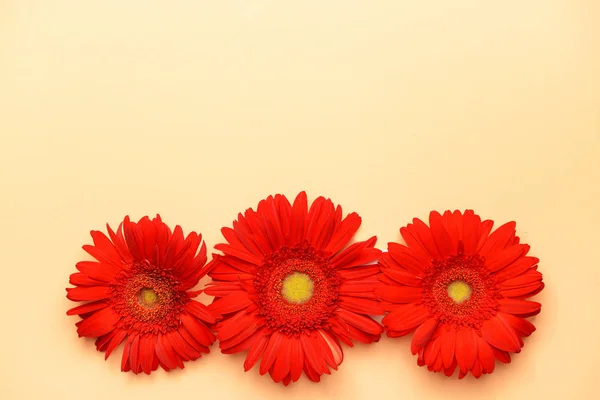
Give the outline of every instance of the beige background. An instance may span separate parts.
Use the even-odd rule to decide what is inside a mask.
[[[313,1],[238,0],[234,1],[0,0],[0,314],[0,398],[5,399],[291,399],[597,399],[600,289],[599,229],[600,129],[600,2],[592,0],[469,1],[465,0]],[[323,193],[365,219],[358,238],[379,234],[380,244],[399,239],[398,228],[415,216],[426,217],[430,209],[471,208],[498,222],[516,219],[520,236],[540,258],[547,288],[538,298],[545,306],[535,322],[538,329],[512,364],[479,381],[447,379],[417,367],[407,339],[384,339],[378,344],[347,349],[341,370],[316,385],[306,381],[286,388],[241,368],[243,356],[225,356],[216,351],[181,371],[140,376],[119,373],[119,355],[105,363],[90,341],[77,339],[64,289],[77,261],[86,258],[80,246],[90,241],[88,231],[119,222],[126,213],[135,218],[160,212],[168,223],[203,232],[210,247],[221,240],[219,228],[272,192],[292,196],[304,188],[312,199]]]

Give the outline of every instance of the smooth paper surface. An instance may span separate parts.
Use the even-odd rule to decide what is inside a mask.
[[[357,1],[156,1],[4,0],[0,2],[0,288],[0,398],[8,400],[52,399],[291,399],[581,399],[596,399],[600,328],[600,275],[598,250],[600,217],[600,3],[592,0],[474,1]],[[243,355],[225,356],[214,345],[211,354],[172,373],[157,371],[149,377],[120,372],[120,349],[106,362],[91,340],[78,339],[64,290],[77,261],[89,259],[80,247],[91,242],[89,230],[117,224],[127,213],[134,219],[159,213],[168,224],[202,232],[209,248],[223,240],[219,230],[270,193],[282,193],[292,197],[306,189],[311,200],[322,194],[364,218],[357,240],[379,235],[378,248],[401,238],[397,230],[415,217],[426,218],[430,210],[470,209],[501,224],[515,219],[520,240],[533,246],[530,254],[538,257],[547,288],[534,299],[544,304],[533,334],[510,365],[499,365],[493,375],[460,381],[420,369],[410,351],[410,338],[383,339],[377,344],[344,349],[345,358],[339,370],[316,384],[305,380],[286,388],[253,371],[243,373]]]

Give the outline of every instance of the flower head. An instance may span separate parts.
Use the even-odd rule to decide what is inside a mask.
[[[80,261],[76,267],[80,272],[71,275],[70,282],[76,288],[67,288],[67,299],[88,302],[67,311],[67,315],[78,315],[83,319],[76,323],[79,336],[95,338],[97,350],[106,352],[106,359],[120,343],[124,343],[121,370],[149,374],[160,366],[166,370],[184,367],[183,361],[194,360],[209,352],[208,347],[215,341],[215,335],[205,326],[216,321],[215,315],[204,305],[191,299],[201,293],[191,291],[205,274],[206,248],[200,235],[192,232],[185,238],[179,225],[172,231],[158,216],[151,221],[147,216],[136,223],[126,217],[115,233],[107,224],[108,236],[98,231],[90,232],[95,245],[83,245],[84,250],[98,261]]]
[[[478,379],[482,374],[494,372],[495,358],[506,363],[510,362],[510,353],[519,353],[523,345],[522,337],[529,336],[536,328],[525,318],[538,314],[542,308],[540,304],[526,299],[540,292],[544,286],[541,273],[537,271],[538,258],[527,256],[529,245],[521,244],[515,233],[515,222],[509,222],[491,233],[493,222],[489,220],[484,221],[470,209],[464,213],[447,211],[442,215],[435,211],[430,214],[429,226],[419,219],[399,230],[407,245],[389,243],[388,250],[380,259],[382,285],[375,291],[389,313],[382,321],[389,337],[398,337],[414,332],[411,348],[413,354],[418,354],[418,364],[436,372],[442,371],[450,377],[458,366],[460,379],[470,373]]]
[[[310,380],[318,382],[321,375],[330,373],[330,368],[336,369],[344,357],[340,342],[353,346],[353,340],[368,343],[378,340],[383,330],[370,316],[379,314],[383,311],[373,292],[378,283],[378,266],[374,265],[381,252],[374,248],[376,238],[348,245],[361,223],[360,217],[354,212],[343,218],[341,207],[322,197],[315,200],[309,209],[305,192],[301,192],[292,204],[282,195],[271,196],[260,202],[256,211],[249,209],[233,223],[233,228],[223,228],[222,232],[227,242],[214,247],[224,253],[216,257],[209,273],[214,282],[205,291],[216,298],[210,308],[224,317],[215,327],[223,354],[248,351],[244,367],[249,370],[260,360],[260,374],[269,373],[274,381],[286,384],[299,379],[303,371]]]

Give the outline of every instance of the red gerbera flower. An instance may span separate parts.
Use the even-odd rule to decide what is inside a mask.
[[[505,363],[511,362],[510,353],[519,353],[524,344],[521,338],[530,335],[536,328],[525,318],[539,314],[541,307],[539,303],[525,300],[543,290],[542,274],[537,271],[538,258],[527,256],[530,246],[519,243],[514,222],[506,223],[490,234],[493,224],[490,220],[483,221],[469,209],[465,213],[446,211],[443,216],[436,212],[431,212],[428,226],[419,219],[399,230],[407,245],[389,243],[388,251],[380,259],[382,285],[375,290],[390,313],[382,320],[389,337],[398,337],[414,332],[411,348],[413,354],[418,354],[418,364],[436,372],[444,371],[450,377],[458,365],[461,379],[469,372],[478,379],[482,374],[494,372],[495,358]]]
[[[122,371],[143,372],[148,374],[160,366],[167,371],[178,367],[184,368],[183,361],[194,360],[209,352],[209,347],[214,341],[216,336],[204,325],[216,322],[215,317],[206,306],[191,299],[201,293],[190,291],[205,274],[206,248],[201,236],[193,232],[184,238],[181,227],[177,225],[173,232],[157,217],[152,220],[145,216],[136,224],[127,217],[115,233],[107,224],[110,239],[100,231],[90,231],[95,245],[86,245],[82,248],[98,261],[84,261],[77,264],[78,273],[70,275],[70,282],[76,288],[67,288],[67,298],[74,301],[90,301],[68,311],[66,315],[78,315],[83,319],[76,324],[79,336],[95,338],[98,351],[105,351],[107,358],[120,343],[125,342],[121,366]]]
[[[382,252],[374,247],[377,237],[345,247],[360,226],[361,219],[355,212],[342,219],[342,209],[323,197],[316,199],[308,210],[306,193],[301,192],[292,205],[282,194],[260,201],[256,212],[250,208],[233,223],[233,228],[223,228],[222,232],[228,243],[215,246],[224,256],[215,256],[214,266],[209,273],[214,282],[205,292],[217,298],[210,307],[225,318],[215,326],[222,353],[234,353],[249,350],[244,365],[246,372],[260,360],[260,375],[269,372],[274,381],[286,384],[299,379],[303,371],[310,380],[318,382],[322,374],[330,372],[329,368],[337,369],[343,358],[340,341],[352,346],[354,340],[365,343],[377,341],[384,329],[368,315],[380,315],[383,311],[373,292],[378,282],[378,266],[374,264]]]

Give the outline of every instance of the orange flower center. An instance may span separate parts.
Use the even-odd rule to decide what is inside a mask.
[[[130,269],[124,269],[116,280],[116,284],[112,287],[113,295],[112,301],[114,309],[121,315],[120,328],[129,330],[133,329],[142,333],[150,332],[155,333],[164,332],[175,329],[179,326],[179,317],[184,305],[189,299],[185,291],[180,290],[178,282],[171,272],[145,262],[132,265]]]
[[[434,260],[428,269],[423,280],[423,302],[441,322],[458,326],[470,326],[474,328],[480,327],[482,323],[496,313],[498,293],[495,280],[485,266],[483,259],[477,255],[467,256],[460,254],[442,260]]]
[[[338,302],[339,290],[342,279],[329,262],[329,255],[315,249],[306,242],[292,247],[283,247],[265,258],[263,265],[259,266],[254,282],[260,314],[264,316],[268,326],[287,334],[295,334],[325,327]]]

